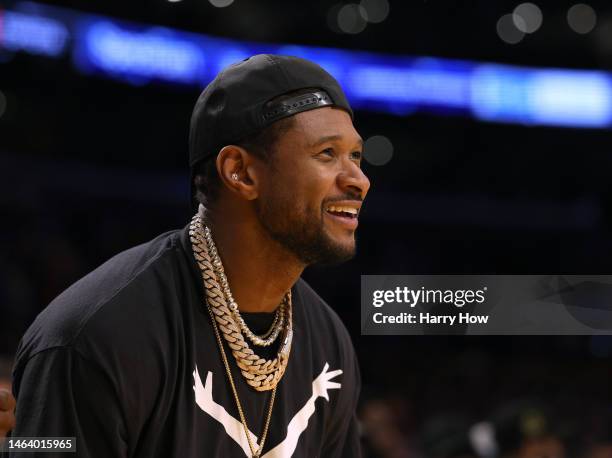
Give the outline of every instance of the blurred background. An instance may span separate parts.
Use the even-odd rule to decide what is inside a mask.
[[[352,335],[361,364],[364,384],[360,414],[368,457],[513,457],[530,458],[563,457],[612,458],[612,338],[603,336],[435,336],[361,337],[359,326],[360,274],[610,274],[612,269],[612,5],[600,0],[586,4],[563,0],[529,3],[502,1],[364,0],[360,2],[209,0],[148,0],[144,2],[66,1],[37,3],[0,1],[0,365],[2,383],[9,386],[12,359],[20,337],[39,311],[63,289],[117,252],[184,225],[190,218],[187,149],[189,117],[200,90],[223,66],[260,51],[300,55],[319,62],[339,79],[356,111],[356,125],[366,142],[364,167],[373,184],[360,219],[358,256],[347,264],[331,268],[310,268],[303,276],[342,317]]]

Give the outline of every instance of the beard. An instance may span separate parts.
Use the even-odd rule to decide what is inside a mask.
[[[325,229],[323,219],[323,210],[314,208],[296,209],[295,200],[283,200],[277,193],[273,198],[258,202],[257,209],[257,216],[260,223],[270,237],[295,256],[305,265],[318,264],[336,264],[344,262],[354,257],[356,250],[356,244],[354,236],[351,244],[337,242]]]

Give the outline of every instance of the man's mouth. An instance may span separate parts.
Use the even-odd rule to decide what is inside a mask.
[[[339,202],[332,204],[328,204],[325,208],[325,213],[335,222],[350,230],[356,230],[358,223],[358,218],[361,202],[344,202],[340,203]]]
[[[357,208],[345,206],[330,205],[326,209],[327,212],[335,216],[353,219],[357,219],[359,211]]]

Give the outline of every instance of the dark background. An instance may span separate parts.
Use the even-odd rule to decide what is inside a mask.
[[[384,134],[394,145],[393,159],[384,166],[363,165],[373,185],[360,219],[358,257],[339,268],[309,268],[303,276],[340,314],[352,335],[362,367],[364,390],[361,410],[369,456],[477,456],[468,447],[467,430],[476,421],[493,420],[500,449],[509,456],[538,457],[569,456],[612,457],[612,338],[587,336],[543,337],[361,337],[359,333],[359,295],[361,274],[609,274],[612,270],[612,187],[610,183],[612,132],[607,130],[537,127],[483,123],[464,117],[417,113],[403,117],[357,111],[356,125],[363,138]],[[17,54],[9,63],[0,64],[0,89],[7,97],[7,110],[0,120],[0,343],[5,379],[20,336],[41,309],[64,288],[119,251],[186,224],[190,216],[186,142],[191,111],[200,89],[159,83],[138,87],[75,72],[68,61]],[[425,55],[546,67],[605,69],[611,68],[612,8],[607,2],[590,2],[599,15],[596,29],[583,36],[570,30],[564,16],[573,2],[559,1],[538,3],[545,17],[541,30],[512,46],[498,38],[495,25],[500,16],[511,11],[519,2],[463,1],[391,1],[391,14],[383,24],[371,24],[359,35],[336,33],[327,25],[331,2],[236,1],[228,8],[215,8],[204,0],[185,0],[179,3],[157,0],[144,2],[51,2],[59,5],[130,20],[244,40],[302,44],[413,55]],[[529,429],[532,416],[545,426]]]

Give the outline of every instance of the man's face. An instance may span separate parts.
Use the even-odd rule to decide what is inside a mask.
[[[259,196],[256,202],[259,221],[270,236],[298,257],[304,264],[341,262],[349,259],[355,255],[355,232],[360,206],[371,184],[361,169],[362,141],[352,123],[350,116],[343,110],[330,107],[325,107],[300,113],[294,116],[294,126],[280,137],[270,159],[265,168]]]

